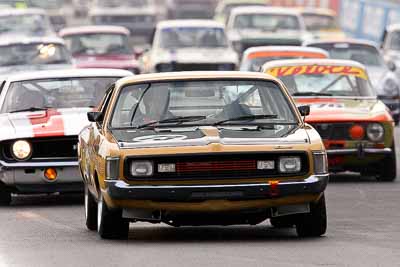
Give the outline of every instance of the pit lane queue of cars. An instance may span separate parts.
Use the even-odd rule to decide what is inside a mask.
[[[42,71],[8,75],[0,78],[0,123],[1,127],[0,136],[0,203],[7,206],[11,201],[11,193],[23,194],[30,193],[75,192],[83,192],[82,181],[78,168],[77,149],[78,133],[89,123],[87,119],[87,112],[93,110],[99,103],[107,88],[114,82],[123,77],[132,75],[131,72],[121,70],[79,69],[63,69],[65,70]]]

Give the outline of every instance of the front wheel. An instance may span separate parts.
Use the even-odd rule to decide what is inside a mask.
[[[101,193],[100,194],[99,199],[97,205],[97,230],[100,237],[104,239],[124,239],[128,238],[129,228],[129,221],[122,218],[122,210],[112,210],[108,208],[105,202]]]
[[[386,182],[390,182],[395,180],[397,176],[397,171],[396,156],[395,145],[393,145],[392,148],[392,152],[388,155],[386,155],[381,164],[380,167],[381,168],[377,177],[377,180],[380,181]]]
[[[327,227],[327,216],[326,211],[325,196],[323,195],[318,201],[318,202],[310,204],[310,213],[299,216],[299,218],[296,224],[296,229],[298,236],[303,237],[316,237],[324,235],[326,231]]]
[[[90,192],[87,185],[85,183],[84,194],[84,199],[85,215],[86,225],[88,229],[93,231],[97,230],[97,204],[94,197],[93,196]]]

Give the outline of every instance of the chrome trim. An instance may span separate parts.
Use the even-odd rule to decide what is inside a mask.
[[[208,188],[236,188],[251,187],[263,185],[268,185],[268,183],[259,183],[245,184],[213,185],[155,185],[157,186],[149,185],[131,185],[121,180],[106,180],[106,183],[114,183],[116,187],[123,189],[133,189],[131,188],[138,189],[190,189],[192,190]],[[279,185],[305,185],[318,182],[326,178],[329,174],[324,174],[322,175],[314,175],[302,180],[280,182]]]
[[[327,154],[330,155],[342,155],[353,154],[357,154],[359,153],[359,149],[354,148],[352,149],[337,149],[327,150]],[[363,153],[368,154],[388,154],[392,153],[392,149],[390,148],[382,148],[384,149],[378,148],[363,148],[362,151]]]
[[[78,161],[74,161],[54,162],[20,162],[10,163],[3,161],[0,160],[0,167],[11,168],[32,168],[51,167],[76,167],[79,165]]]

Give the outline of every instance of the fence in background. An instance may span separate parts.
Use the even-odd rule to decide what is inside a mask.
[[[341,0],[340,11],[341,23],[344,30],[350,35],[356,38],[360,38],[372,40],[380,43],[384,30],[387,25],[398,23],[400,23],[400,4],[396,4],[388,1],[364,0]]]

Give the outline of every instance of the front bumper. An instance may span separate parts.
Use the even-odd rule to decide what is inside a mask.
[[[390,148],[365,148],[361,146],[357,147],[359,148],[341,149],[328,149],[327,151],[327,155],[330,156],[346,156],[348,155],[353,156],[357,156],[360,158],[362,158],[369,155],[387,155],[392,153],[392,149]]]
[[[21,162],[11,163],[0,161],[0,181],[20,193],[40,193],[63,192],[79,192],[83,191],[83,181],[80,174],[77,161],[55,162]],[[45,178],[44,174],[44,170],[51,167],[57,171],[57,179],[51,181]]]
[[[229,200],[233,201],[246,200],[273,199],[293,196],[319,194],[324,191],[328,183],[329,175],[314,175],[300,181],[283,181],[273,187],[268,183],[246,184],[222,185],[184,185],[158,186],[154,185],[150,186],[146,186],[130,185],[121,180],[106,180],[106,191],[108,196],[113,200],[145,200],[158,201],[181,202],[191,202],[211,200]]]

